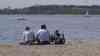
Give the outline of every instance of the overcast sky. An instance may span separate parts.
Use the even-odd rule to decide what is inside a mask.
[[[11,6],[13,8],[20,8],[27,7],[33,5],[41,5],[54,4],[68,5],[100,5],[100,0],[0,0],[0,8],[5,8],[9,6]]]

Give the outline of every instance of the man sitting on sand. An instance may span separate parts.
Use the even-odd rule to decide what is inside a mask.
[[[38,30],[37,35],[37,40],[39,44],[49,44],[50,42],[49,37],[50,39],[50,35],[48,30],[47,29],[46,25],[44,23],[42,26],[41,24],[41,29]]]
[[[31,45],[34,40],[35,42],[35,38],[34,33],[29,29],[31,28],[27,26],[25,29],[25,31],[23,33],[23,42],[19,44],[30,45]]]

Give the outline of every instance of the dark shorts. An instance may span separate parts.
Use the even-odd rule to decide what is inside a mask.
[[[46,44],[50,44],[50,42],[48,41],[41,41],[37,44],[42,44],[42,45]]]

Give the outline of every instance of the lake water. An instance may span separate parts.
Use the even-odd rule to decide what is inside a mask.
[[[67,40],[68,39],[100,39],[100,16],[90,16],[74,15],[0,15],[0,43],[14,43],[19,40],[22,36],[21,35],[24,30],[25,26],[30,26],[35,33],[38,29],[39,29],[41,24],[46,24],[48,29],[50,29],[48,30],[52,32],[57,29],[58,29],[65,34]],[[24,18],[27,20],[16,20],[19,18]]]

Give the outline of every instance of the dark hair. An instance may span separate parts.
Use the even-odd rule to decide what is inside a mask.
[[[55,30],[55,32],[59,32],[59,30]]]
[[[30,27],[26,26],[25,29],[26,30],[30,30]]]
[[[46,29],[47,28],[45,24],[43,24],[42,26],[41,24],[41,29]]]
[[[58,36],[60,36],[59,30],[55,30],[55,34]]]

